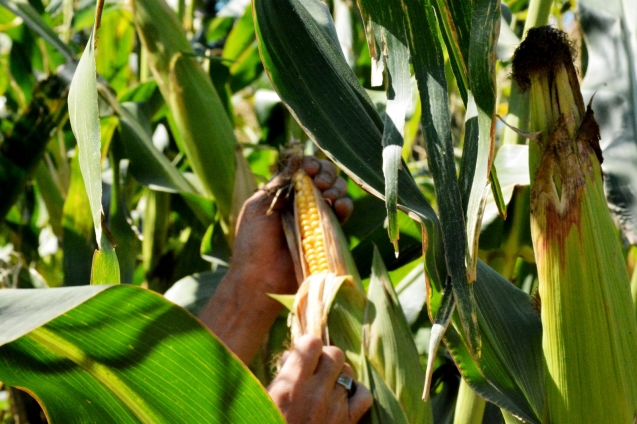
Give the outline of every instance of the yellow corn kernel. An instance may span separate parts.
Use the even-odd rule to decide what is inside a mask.
[[[327,262],[327,258],[323,238],[323,230],[320,221],[319,214],[312,183],[311,178],[301,171],[294,174],[295,198],[295,202],[297,208],[301,240],[303,248],[303,253],[311,275],[329,270]]]

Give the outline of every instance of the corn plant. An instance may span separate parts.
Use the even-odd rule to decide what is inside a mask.
[[[162,0],[95,2],[0,0],[0,395],[0,422],[284,422],[264,389],[274,373],[270,366],[295,336],[310,331],[344,350],[358,380],[369,388],[375,400],[367,420],[377,423],[588,422],[632,423],[637,418],[637,199],[637,9],[627,1],[560,1],[330,0],[212,0],[169,4]],[[242,202],[278,171],[290,182],[278,192],[291,200],[283,221],[299,284],[297,297],[274,296],[291,310],[277,321],[258,359],[247,369],[196,318],[231,263],[234,229]],[[295,173],[303,153],[330,159],[338,165],[356,206],[343,230],[307,176]],[[291,140],[297,140],[294,155],[286,157]]]

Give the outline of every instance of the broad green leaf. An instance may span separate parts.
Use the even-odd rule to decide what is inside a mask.
[[[449,326],[445,336],[445,341],[452,355],[461,368],[463,376],[469,385],[479,394],[493,403],[530,422],[539,423],[542,416],[544,397],[544,370],[541,346],[542,330],[539,313],[534,307],[531,297],[520,290],[482,262],[478,261],[478,278],[475,284],[480,329],[484,339],[483,356],[477,361],[471,360],[471,355],[457,330],[457,325]],[[524,336],[520,333],[521,329],[525,332]]]
[[[383,148],[383,173],[385,181],[385,198],[388,221],[388,231],[389,237],[394,246],[396,257],[399,253],[398,243],[399,231],[397,211],[398,191],[398,171],[402,164],[402,149],[404,142],[404,134],[405,118],[408,106],[411,101],[411,94],[409,60],[409,48],[407,38],[405,17],[400,4],[371,0],[364,0],[360,2],[362,16],[365,24],[370,54],[376,61],[382,60],[382,65],[376,70],[372,69],[372,74],[380,72],[384,67],[386,71],[385,78],[385,84],[387,96],[382,142]],[[372,75],[372,80],[377,79],[373,84],[381,85],[382,75]]]
[[[237,143],[227,114],[212,83],[194,56],[193,51],[174,13],[164,1],[135,0],[133,3],[136,28],[144,47],[149,53],[149,63],[163,96],[171,111],[191,167],[200,180],[206,195],[214,197],[222,216],[227,221],[231,215],[234,192],[234,181],[236,164],[235,151]],[[210,166],[210,161],[214,161],[215,166]]]
[[[343,58],[340,47],[326,31],[330,24],[318,24],[304,5],[295,0],[256,0],[254,6],[256,33],[265,68],[280,97],[315,143],[355,181],[375,196],[382,198],[384,191],[382,172],[382,122],[370,100]],[[533,311],[529,296],[479,262],[475,286],[480,285],[476,302],[488,319],[481,322],[481,331],[489,336],[484,340],[490,362],[475,359],[467,349],[459,321],[454,323],[446,342],[464,375],[481,386],[478,392],[493,402],[535,422],[539,421],[534,411],[541,411],[536,398],[542,399],[542,380],[532,377],[539,367],[533,355],[540,344],[537,337],[541,330],[539,316]],[[443,252],[438,219],[405,167],[399,171],[399,207],[423,224],[423,242],[426,247],[425,261],[428,279],[430,313],[437,315],[446,281],[446,262]],[[528,376],[523,381],[526,385],[523,393],[517,381],[508,376],[510,364],[501,360],[521,348],[523,354],[517,356],[515,367],[526,369]],[[338,297],[330,315],[342,317],[342,325],[355,332],[354,319],[339,313],[347,309],[340,306]],[[463,264],[465,244],[460,251]],[[495,303],[489,296],[496,296],[500,301]],[[346,340],[342,340],[336,345],[345,346]]]
[[[370,363],[376,370],[397,398],[407,418],[409,423],[423,423],[432,422],[430,404],[422,401],[420,388],[425,375],[421,365],[419,355],[413,340],[410,329],[379,253],[375,249],[374,254],[373,266],[368,293],[368,300],[365,312],[363,336],[363,349]]]
[[[465,259],[467,243],[461,197],[456,172],[451,135],[447,85],[444,69],[444,59],[441,45],[439,43],[440,35],[434,8],[429,4],[424,5],[416,0],[403,0],[409,24],[410,34],[410,51],[421,98],[422,110],[421,120],[424,134],[427,141],[427,152],[429,168],[433,176],[439,209],[444,212],[439,215],[447,269],[459,315],[469,348],[479,358],[481,349],[480,334],[478,330],[475,300],[472,284],[468,280]]]
[[[585,99],[593,98],[593,109],[600,127],[603,155],[604,187],[609,205],[619,222],[631,244],[637,245],[637,177],[634,171],[637,164],[637,18],[634,8],[624,2],[616,0],[605,2],[586,0],[579,4],[579,14],[588,52],[588,65],[582,87]]]
[[[75,288],[28,290],[3,290],[0,295],[0,380],[9,385],[25,388],[40,401],[51,423],[69,423],[102,422],[134,423],[215,422],[240,423],[285,422],[257,379],[206,329],[192,316],[155,293],[131,286],[102,286]]]
[[[228,35],[225,42],[222,57],[230,61],[236,61],[249,47],[255,43],[254,27],[251,8],[248,6],[242,16],[237,21]]]
[[[180,193],[199,219],[206,225],[214,220],[215,212],[211,200],[200,195],[191,182],[160,152],[154,147],[151,136],[150,119],[140,104],[125,102],[120,105],[116,100],[109,96],[108,102],[118,116],[120,125],[120,137],[116,137],[115,146],[120,149],[125,149],[117,155],[130,159],[130,172],[140,184],[147,186],[153,190]]]
[[[97,96],[96,70],[94,52],[94,34],[90,35],[86,48],[75,72],[69,93],[69,118],[78,146],[80,167],[87,192],[91,214],[99,247],[101,243],[102,224],[101,220],[102,210],[101,200],[102,190],[100,154],[100,126]]]
[[[408,324],[411,326],[416,322],[426,304],[427,295],[426,290],[424,268],[423,264],[419,263],[408,273],[403,277],[395,287],[396,293]]]

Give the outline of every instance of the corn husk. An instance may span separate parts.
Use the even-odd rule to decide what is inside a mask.
[[[293,212],[283,213],[282,223],[295,265],[295,269],[299,287],[290,316],[290,325],[293,342],[304,334],[312,334],[322,338],[326,345],[330,344],[329,331],[327,327],[327,320],[329,312],[339,290],[343,284],[362,290],[359,276],[350,253],[339,223],[330,207],[323,198],[321,192],[312,184],[313,193],[316,200],[323,242],[327,255],[327,271],[316,274],[311,274],[309,265],[303,252],[301,237],[300,219],[298,209],[295,201]],[[283,176],[291,180],[294,173],[299,172],[300,158],[297,147],[294,147],[282,154],[285,168],[282,172]]]
[[[590,105],[585,109],[572,60],[571,48],[564,34],[552,28],[545,27],[530,31],[517,52],[514,61],[514,76],[520,86],[530,91],[531,132],[540,132],[538,139],[531,142],[531,227],[538,272],[543,330],[543,349],[546,367],[546,400],[543,423],[633,423],[637,410],[637,322],[631,299],[629,277],[603,191],[599,131]]]

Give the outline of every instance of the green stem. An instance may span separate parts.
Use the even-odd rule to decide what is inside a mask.
[[[633,269],[633,276],[630,281],[630,290],[633,296],[633,304],[635,307],[635,314],[637,314],[637,265],[635,265],[635,269]],[[637,259],[637,246],[633,246],[631,249],[632,249],[633,257]]]
[[[553,2],[553,0],[530,0],[525,23],[523,38],[527,31],[532,28],[540,26],[548,25],[548,19]]]
[[[509,110],[505,121],[510,125],[523,131],[528,131],[528,99],[519,90],[516,84],[512,81],[511,91],[509,99]],[[554,2],[551,0],[531,0],[529,5],[526,19],[521,41],[523,40],[528,30],[535,27],[547,25],[551,7]],[[509,128],[505,127],[502,138],[504,144],[525,144],[525,139]]]
[[[460,383],[453,424],[481,424],[483,419],[484,412],[486,405],[486,401],[481,397],[462,379]]]

